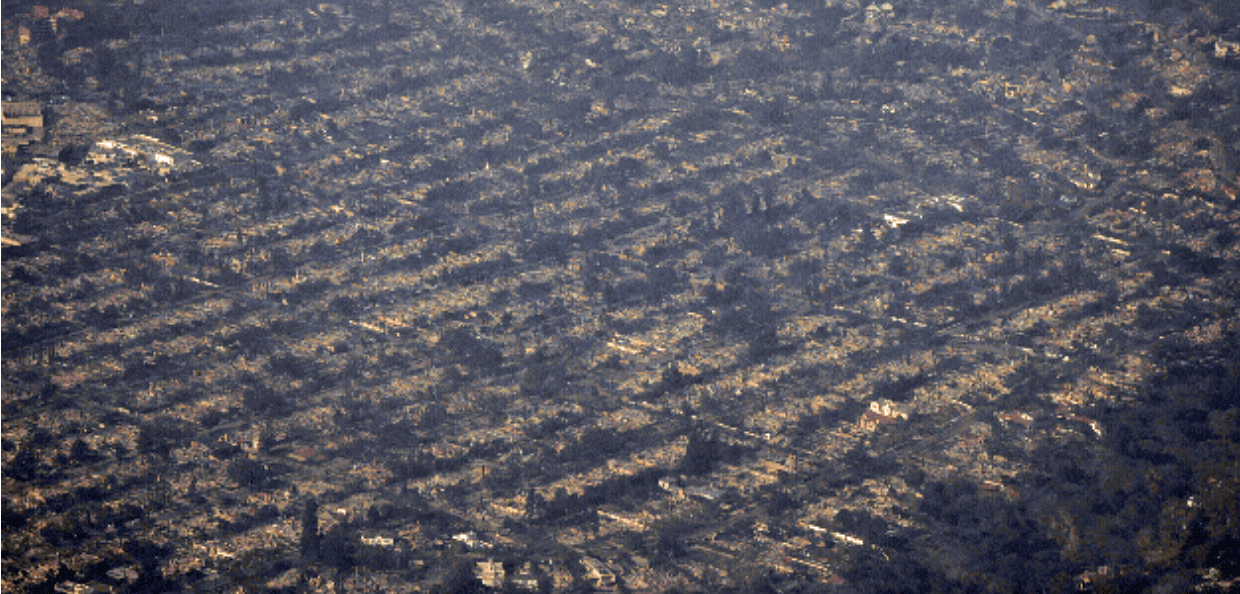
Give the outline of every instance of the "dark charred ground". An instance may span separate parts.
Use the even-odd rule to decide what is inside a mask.
[[[1236,158],[1240,134],[1235,58],[1215,57],[1216,42],[1234,39],[1238,18],[1226,3],[898,3],[889,14],[842,2],[550,5],[494,2],[403,4],[174,3],[82,8],[97,15],[37,49],[39,67],[63,80],[66,98],[106,105],[124,128],[190,148],[205,166],[165,180],[140,174],[100,191],[32,190],[10,230],[33,241],[4,249],[4,582],[15,591],[34,591],[130,562],[143,570],[132,591],[205,588],[202,567],[183,569],[195,542],[231,543],[239,557],[215,566],[227,579],[262,586],[295,566],[461,584],[446,553],[442,576],[356,545],[356,531],[418,525],[437,536],[473,529],[512,538],[508,560],[621,550],[642,555],[686,589],[839,588],[845,591],[1070,591],[1087,571],[1096,591],[1211,589],[1237,577],[1237,515]],[[819,543],[794,554],[833,567],[835,578],[764,557],[727,575],[694,573],[706,544],[751,541],[757,523],[790,533],[819,520],[872,546]],[[682,475],[707,482],[788,454],[797,459],[778,481],[727,502],[668,511],[657,479]],[[308,500],[341,505],[362,493],[382,502],[329,528],[313,549],[252,544],[265,529],[297,523]],[[685,447],[678,461],[561,492],[565,480],[672,442]],[[600,506],[658,519],[647,536],[598,536]],[[882,398],[915,406],[909,422],[854,431],[870,401]],[[524,516],[495,527],[476,512],[526,493]],[[573,547],[545,544],[575,528],[597,536]],[[421,494],[411,486],[456,473],[464,478]],[[650,415],[634,427],[614,421],[625,410]],[[5,3],[6,19],[30,7]]]

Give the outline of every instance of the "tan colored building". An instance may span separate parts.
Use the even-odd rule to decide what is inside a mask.
[[[2,141],[4,154],[9,155],[15,154],[20,146],[42,142],[44,138],[44,122],[40,106],[34,102],[3,102],[2,107]]]
[[[481,561],[476,563],[476,573],[479,580],[485,587],[498,589],[504,586],[506,573],[502,563],[491,560]]]

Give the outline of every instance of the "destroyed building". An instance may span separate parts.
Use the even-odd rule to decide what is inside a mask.
[[[97,166],[121,166],[140,167],[162,175],[191,170],[200,165],[188,151],[173,146],[146,135],[136,134],[120,140],[104,139],[96,142],[87,154],[85,161],[89,164]]]

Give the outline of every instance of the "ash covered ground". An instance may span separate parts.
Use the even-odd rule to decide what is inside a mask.
[[[850,1],[542,2],[173,2],[4,5],[5,101],[38,103],[44,139],[4,154],[4,589],[28,593],[81,584],[118,591],[834,591],[1225,591],[1238,581],[1237,278],[1240,16],[1229,2]]]

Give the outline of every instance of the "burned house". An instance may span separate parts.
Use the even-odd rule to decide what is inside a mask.
[[[580,562],[585,570],[585,577],[592,582],[595,588],[599,590],[609,591],[617,589],[617,583],[615,574],[602,562],[596,559],[589,557],[583,557]]]

